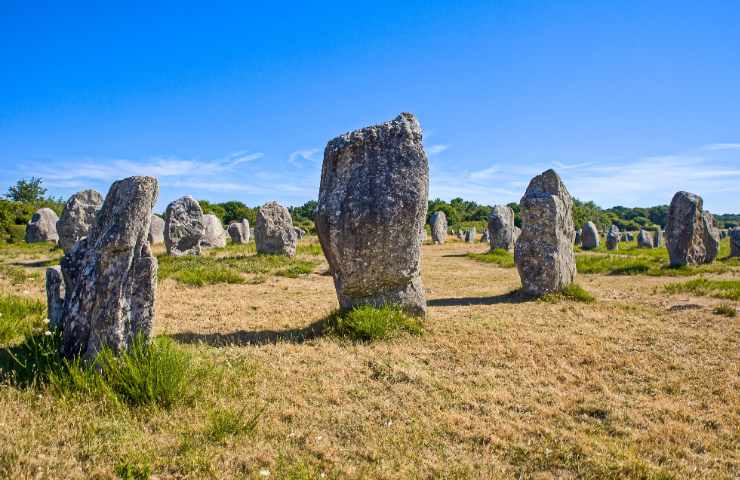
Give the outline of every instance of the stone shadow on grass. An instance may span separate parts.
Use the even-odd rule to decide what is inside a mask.
[[[511,304],[517,304],[535,300],[537,297],[526,295],[518,289],[507,293],[499,295],[482,297],[441,298],[428,300],[426,306],[433,307],[443,307],[459,306],[482,305]]]
[[[328,318],[324,318],[305,327],[285,330],[265,330],[249,331],[243,330],[226,333],[206,333],[182,332],[165,335],[182,344],[205,344],[213,347],[259,345],[273,344],[283,342],[299,344],[322,336],[326,333],[328,325]]]

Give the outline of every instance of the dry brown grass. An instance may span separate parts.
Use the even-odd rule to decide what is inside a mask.
[[[331,277],[315,274],[299,278],[269,277],[263,284],[190,287],[165,279],[158,289],[158,333],[171,336],[199,358],[216,366],[207,388],[194,404],[167,411],[148,409],[113,410],[92,401],[65,402],[49,392],[0,386],[0,478],[115,478],[115,472],[151,470],[158,478],[263,478],[267,471],[275,478],[365,478],[739,478],[740,382],[738,375],[740,331],[737,320],[711,314],[717,300],[685,294],[669,296],[663,286],[677,280],[663,277],[582,275],[577,281],[597,298],[596,303],[522,301],[508,293],[520,286],[516,271],[474,261],[464,255],[485,250],[485,245],[454,242],[444,246],[424,245],[424,280],[430,306],[424,334],[364,345],[310,335],[311,328],[337,307]],[[249,418],[264,408],[252,432],[211,440],[212,421],[222,412],[238,412]],[[41,280],[31,279],[21,286],[0,279],[0,291],[43,298]],[[673,308],[690,303],[700,308]]]

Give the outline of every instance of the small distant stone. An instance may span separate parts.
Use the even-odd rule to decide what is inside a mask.
[[[190,196],[185,196],[170,203],[166,209],[165,220],[164,239],[168,254],[172,256],[201,255],[201,240],[205,232],[204,216],[201,208],[197,200]]]
[[[599,234],[597,229],[595,225],[592,221],[588,221],[584,226],[582,232],[582,248],[585,250],[589,250],[593,249],[598,248],[600,243]]]
[[[153,213],[151,220],[150,230],[149,232],[148,239],[151,245],[164,244],[164,229],[165,223],[164,219],[157,215]]]
[[[607,233],[606,240],[606,244],[607,250],[617,250],[620,239],[620,233],[619,229],[617,225],[611,225]]]
[[[69,198],[65,205],[61,216],[57,222],[56,228],[59,238],[59,245],[65,252],[71,249],[76,242],[87,235],[91,227],[95,222],[97,212],[102,206],[103,202],[103,198],[101,194],[95,190],[90,189],[75,193]]]
[[[687,192],[682,191],[675,194],[669,207],[665,238],[671,265],[676,266],[706,264],[711,263],[717,256],[719,249],[719,232],[713,216],[708,212],[703,210],[703,201],[700,196]]]
[[[273,201],[264,205],[259,209],[256,220],[255,231],[255,236],[256,248],[258,253],[284,255],[291,257],[295,256],[298,236],[292,222],[291,216],[287,208]]]
[[[444,244],[446,240],[447,234],[448,224],[447,220],[446,215],[443,211],[438,211],[433,213],[430,219],[432,239],[435,244]],[[450,232],[454,235],[454,230]]]
[[[26,228],[25,241],[29,243],[48,242],[56,244],[59,239],[57,232],[57,223],[59,218],[54,211],[49,208],[41,208],[34,213]]]
[[[492,209],[491,214],[489,215],[487,232],[490,239],[490,244],[491,250],[500,249],[513,250],[516,242],[515,235],[514,213],[512,208],[506,205],[495,205]]]
[[[227,234],[219,218],[213,214],[205,214],[203,217],[204,229],[204,233],[201,239],[201,246],[205,248],[220,248],[225,246],[227,241]]]
[[[250,230],[249,223],[247,219],[243,219],[240,221],[235,221],[231,223],[228,227],[227,231],[231,238],[233,243],[238,244],[244,244],[249,243],[250,237]]]

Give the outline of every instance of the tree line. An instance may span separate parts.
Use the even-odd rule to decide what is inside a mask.
[[[27,223],[38,208],[49,207],[60,216],[64,205],[64,199],[47,196],[47,189],[43,187],[42,179],[33,177],[28,180],[20,180],[14,185],[9,187],[4,199],[0,199],[0,241],[9,242],[22,241]],[[613,224],[618,226],[620,230],[635,231],[641,228],[655,230],[664,228],[667,220],[668,205],[663,205],[645,208],[638,207],[634,208],[619,206],[603,209],[591,201],[584,202],[574,198],[573,216],[576,228],[581,228],[588,220],[594,222],[600,230],[605,231]],[[447,218],[449,227],[454,229],[475,226],[480,230],[485,228],[492,209],[489,205],[480,204],[457,197],[449,201],[439,199],[429,200],[427,223],[434,212],[443,211]],[[236,200],[218,203],[213,203],[207,200],[198,200],[204,212],[214,214],[225,225],[245,218],[254,226],[259,206],[249,207],[244,203]],[[314,231],[313,218],[317,203],[314,199],[301,205],[289,207],[294,223],[310,233]],[[732,228],[740,225],[740,214],[714,215],[720,228]],[[521,226],[518,203],[508,203],[515,213],[515,225]]]

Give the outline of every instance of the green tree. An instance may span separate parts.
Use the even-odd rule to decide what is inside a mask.
[[[9,187],[6,197],[14,201],[24,203],[36,203],[44,201],[44,196],[46,195],[47,189],[42,186],[42,178],[32,177],[30,180],[21,179],[13,186]]]

